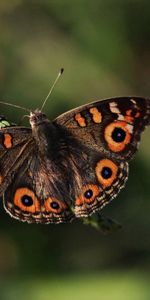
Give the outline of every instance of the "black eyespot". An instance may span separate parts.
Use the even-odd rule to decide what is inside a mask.
[[[50,203],[50,205],[52,209],[57,209],[55,210],[59,209],[60,206],[59,205],[56,201],[54,201]]]
[[[101,174],[104,179],[108,179],[112,176],[112,172],[111,168],[107,167],[103,167],[102,172],[101,170]]]
[[[126,136],[126,132],[121,128],[118,127],[114,128],[114,129],[112,133],[112,138],[115,142],[119,143],[124,141]]]
[[[84,196],[85,198],[89,199],[93,196],[93,192],[90,188],[89,190],[85,191]]]
[[[29,207],[33,205],[33,201],[31,197],[27,195],[23,195],[25,196],[22,196],[21,200],[23,205]]]

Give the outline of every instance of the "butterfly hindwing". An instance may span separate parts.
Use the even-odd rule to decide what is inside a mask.
[[[119,162],[113,159],[110,159],[100,153],[95,153],[89,157],[85,163],[82,168],[78,168],[78,172],[80,172],[80,185],[75,192],[74,198],[73,203],[74,201],[74,210],[76,217],[87,217],[93,213],[101,209],[114,198],[116,197],[119,192],[121,188],[123,188],[127,179],[128,175],[128,162]],[[77,188],[77,182],[76,185]]]
[[[29,223],[41,223],[45,224],[50,223],[57,223],[69,221],[73,218],[73,215],[68,204],[65,200],[67,196],[63,193],[62,188],[60,193],[58,186],[59,182],[56,183],[57,189],[53,183],[53,178],[49,169],[40,165],[38,155],[34,154],[35,155],[30,155],[24,162],[22,166],[18,169],[14,176],[12,183],[8,186],[4,194],[3,200],[5,209],[8,211],[11,216],[22,221],[26,221]]]

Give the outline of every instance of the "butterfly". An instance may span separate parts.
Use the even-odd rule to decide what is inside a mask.
[[[137,97],[119,97],[95,102],[73,109],[61,115],[51,122],[42,111],[36,110],[30,113],[29,120],[31,127],[14,126],[8,123],[3,116],[0,120],[0,195],[3,196],[4,207],[9,214],[16,219],[30,223],[60,223],[70,221],[75,218],[82,218],[87,217],[100,210],[115,197],[124,186],[128,177],[128,163],[136,151],[140,138],[142,132],[147,125],[150,125],[150,100],[145,98]]]

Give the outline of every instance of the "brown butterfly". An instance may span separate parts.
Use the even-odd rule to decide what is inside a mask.
[[[93,213],[99,211],[117,195],[121,188],[123,188],[128,177],[128,162],[136,151],[140,136],[146,125],[150,125],[150,100],[138,97],[122,97],[99,101],[85,105],[67,112],[57,118],[53,121],[49,121],[47,117],[42,111],[36,110],[30,113],[29,119],[31,128],[16,126],[11,126],[7,127],[7,121],[2,118],[0,122],[1,127],[0,132],[0,195],[3,195],[4,206],[11,216],[22,221],[41,223],[59,223],[69,221],[74,218],[87,217]]]

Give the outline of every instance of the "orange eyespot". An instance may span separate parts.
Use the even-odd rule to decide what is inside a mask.
[[[44,205],[46,212],[56,213],[58,214],[62,212],[63,210],[67,209],[67,205],[63,202],[58,200],[57,199],[52,197],[52,198],[49,197],[46,201],[45,199]]]
[[[6,133],[3,135],[3,143],[4,147],[8,149],[12,147],[13,143],[12,145],[12,136],[10,134]]]
[[[85,203],[89,204],[93,203],[96,197],[100,195],[100,191],[98,187],[99,186],[97,186],[93,184],[89,184],[85,186],[84,185],[82,192],[78,198],[76,199],[75,204],[75,205],[80,206],[84,204]]]
[[[109,149],[113,151],[114,152],[119,152],[123,150],[130,141],[131,139],[131,135],[129,132],[129,126],[126,122],[120,121],[116,122],[114,122],[106,126],[105,130],[104,131],[104,137],[108,145]]]
[[[95,171],[96,173],[97,178],[100,184],[101,184],[105,187],[109,187],[114,181],[117,177],[118,170],[118,166],[115,163],[108,159],[103,159],[97,163]]]
[[[39,202],[37,198],[34,193],[34,192],[27,188],[18,188],[15,193],[14,198],[14,205],[15,205],[21,209],[22,211],[27,212],[35,213],[40,210],[40,207]]]

